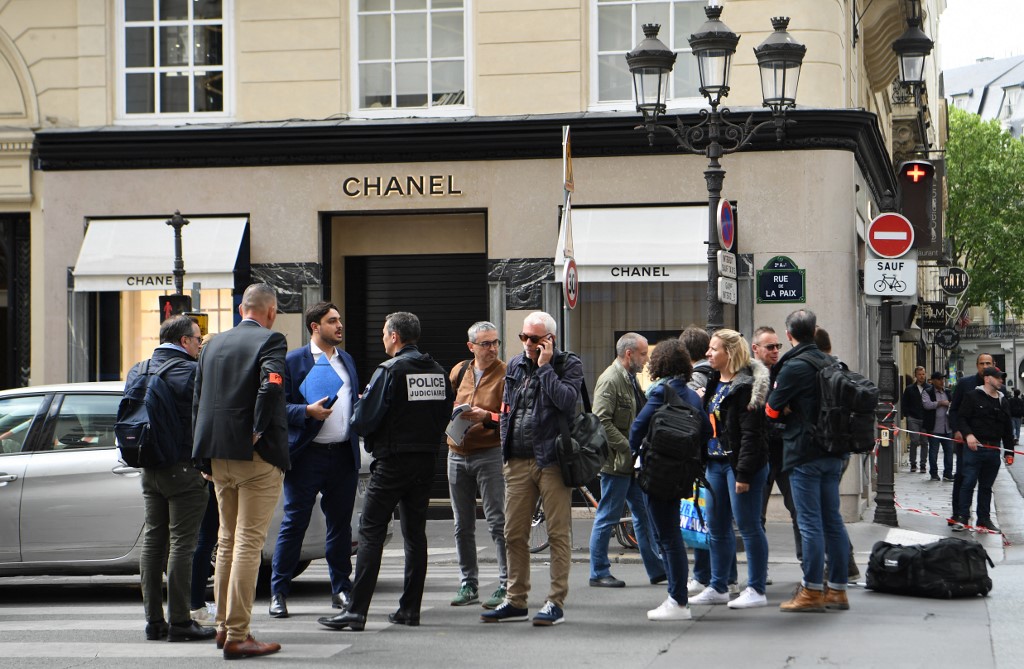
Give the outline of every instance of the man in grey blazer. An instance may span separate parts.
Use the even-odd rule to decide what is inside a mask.
[[[290,468],[287,440],[287,421],[283,384],[287,343],[283,334],[270,330],[277,316],[277,300],[273,288],[265,284],[252,284],[245,290],[238,310],[243,320],[235,327],[218,335],[202,350],[197,371],[193,407],[194,443],[193,454],[213,481],[218,502],[220,521],[214,590],[217,607],[217,645],[227,660],[271,654],[280,650],[280,644],[255,641],[249,629],[259,565],[268,527],[282,491],[284,471]]]

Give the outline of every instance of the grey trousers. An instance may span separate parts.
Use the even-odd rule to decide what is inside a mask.
[[[448,455],[448,474],[450,495],[454,519],[454,532],[463,585],[479,588],[479,575],[476,538],[476,503],[478,486],[486,522],[496,549],[500,585],[505,587],[507,580],[507,565],[504,530],[505,521],[504,508],[505,485],[502,467],[502,454],[500,448],[490,448],[474,452],[466,456],[450,451]]]
[[[200,473],[189,464],[179,464],[162,469],[144,468],[142,475],[142,488],[145,505],[145,524],[140,562],[142,594],[146,620],[150,623],[165,621],[162,591],[163,575],[166,569],[168,601],[166,621],[172,623],[186,623],[190,621],[190,596],[192,557],[196,545],[197,533],[208,503],[208,485]]]

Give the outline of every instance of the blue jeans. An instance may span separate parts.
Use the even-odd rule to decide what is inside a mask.
[[[609,541],[615,525],[619,523],[625,503],[629,505],[633,526],[639,549],[649,580],[661,579],[667,573],[661,558],[655,549],[654,540],[652,535],[643,491],[634,477],[600,473],[601,495],[590,539],[590,579],[597,579],[610,575],[610,562],[608,556]]]
[[[718,593],[725,593],[728,589],[727,577],[736,553],[736,540],[732,528],[734,516],[747,553],[748,573],[748,586],[764,595],[766,586],[768,557],[768,541],[760,521],[764,490],[769,468],[767,463],[750,479],[748,492],[740,493],[735,492],[736,479],[734,471],[726,459],[709,459],[706,475],[712,493],[706,501],[707,522],[709,530],[712,568],[711,585]]]
[[[667,578],[668,593],[679,605],[685,605],[688,601],[687,589],[686,585],[688,576],[688,561],[686,549],[680,529],[680,499],[661,500],[645,495],[648,513],[653,527],[654,537],[661,551]]]
[[[481,502],[491,538],[495,546],[500,587],[505,587],[507,582],[507,567],[504,531],[505,521],[504,509],[505,483],[502,470],[502,456],[500,448],[494,447],[471,452],[468,456],[450,450],[448,454],[448,471],[449,489],[454,521],[454,534],[461,575],[461,584],[479,588],[479,574],[477,554],[476,529],[477,491],[479,487]]]
[[[201,609],[207,604],[205,596],[211,567],[211,556],[216,545],[219,526],[219,515],[216,496],[213,490],[213,484],[208,482],[209,500],[197,536],[196,546],[192,560],[192,577],[190,601],[190,609]]]
[[[1000,450],[979,447],[975,452],[965,446],[963,450],[963,479],[960,491],[959,509],[965,518],[969,519],[972,499],[976,485],[978,489],[977,500],[977,522],[990,522],[990,512],[992,492],[992,486],[998,474],[1000,463]]]
[[[802,552],[803,586],[811,590],[822,590],[826,549],[830,557],[827,584],[830,589],[845,590],[847,586],[850,543],[840,512],[839,486],[845,458],[822,457],[798,466],[792,470],[790,479],[802,540]]]
[[[934,437],[929,437],[929,472],[931,476],[938,476],[938,454],[940,447],[943,452],[943,471],[942,476],[948,478],[952,478],[953,474],[953,443],[948,439],[942,439]]]
[[[694,558],[693,563],[693,578],[700,583],[706,586],[710,584],[711,580],[712,567],[711,560],[711,552],[707,549],[693,549]],[[727,584],[732,584],[737,583],[738,577],[736,556],[734,551],[731,563],[729,579]]]

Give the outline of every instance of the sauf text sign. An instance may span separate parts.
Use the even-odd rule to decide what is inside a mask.
[[[454,175],[412,175],[384,177],[380,176],[348,177],[342,183],[342,192],[350,198],[371,197],[415,197],[424,196],[443,197],[462,196],[464,192],[456,186]]]

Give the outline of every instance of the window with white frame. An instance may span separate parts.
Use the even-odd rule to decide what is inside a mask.
[[[1003,93],[1004,93],[999,114],[999,119],[1006,120],[1022,116],[1024,111],[1021,105],[1024,100],[1024,91],[1021,86],[1013,86],[1004,88]]]
[[[967,108],[969,95],[964,95],[957,95],[952,98],[954,107],[959,109],[966,110]]]
[[[213,115],[224,116],[226,110],[227,45],[225,37],[225,14],[232,0],[119,0],[120,33],[119,37],[120,113],[122,118],[164,117]]]
[[[429,109],[466,106],[466,0],[358,0],[355,31],[356,55],[356,108],[363,110]]]
[[[643,37],[642,25],[650,23],[661,24],[659,39],[678,55],[670,80],[668,95],[669,101],[700,97],[697,64],[687,40],[706,20],[704,12],[706,0],[593,0],[595,4],[595,75],[592,79],[593,101],[598,105],[624,106],[633,102],[633,79],[625,62],[625,54],[633,49]]]

